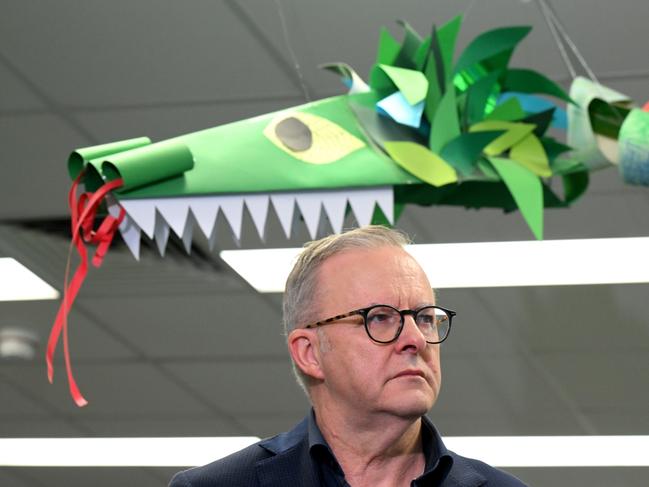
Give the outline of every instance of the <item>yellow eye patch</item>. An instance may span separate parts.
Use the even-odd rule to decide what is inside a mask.
[[[264,135],[279,148],[301,161],[313,164],[330,164],[355,151],[364,147],[365,143],[338,125],[324,118],[306,113],[294,112],[292,113],[283,113],[273,119],[263,131]]]

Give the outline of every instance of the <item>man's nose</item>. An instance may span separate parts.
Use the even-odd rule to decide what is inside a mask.
[[[425,349],[427,343],[423,334],[417,325],[413,316],[407,314],[404,318],[404,324],[400,335],[397,341],[397,344],[400,350],[405,350],[409,349],[416,352]]]

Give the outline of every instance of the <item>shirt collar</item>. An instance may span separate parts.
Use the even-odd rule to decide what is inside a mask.
[[[425,469],[420,479],[436,472],[444,477],[448,474],[453,463],[453,459],[443,442],[441,437],[432,422],[427,416],[422,416],[422,441],[423,451],[425,458]],[[321,431],[316,422],[315,413],[312,408],[307,421],[308,442],[309,450],[313,458],[324,453],[328,460],[338,464],[332,451],[323,436]]]

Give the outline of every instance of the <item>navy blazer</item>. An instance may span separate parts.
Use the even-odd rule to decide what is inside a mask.
[[[194,468],[177,473],[172,479],[169,487],[290,487],[294,486],[307,487],[319,487],[318,473],[310,455],[309,449],[307,417],[292,430],[261,441],[233,454],[204,466]],[[440,439],[441,453],[452,456],[453,463],[449,474],[439,487],[525,487],[521,481],[506,473],[477,460],[465,458],[445,449]]]

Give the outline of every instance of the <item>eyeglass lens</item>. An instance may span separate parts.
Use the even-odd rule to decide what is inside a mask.
[[[389,342],[397,338],[401,327],[402,317],[399,311],[391,307],[385,306],[378,306],[370,309],[367,314],[366,320],[368,333],[373,340],[380,342]],[[426,307],[421,309],[416,313],[415,320],[418,327],[424,336],[427,342],[439,342],[444,340],[448,333],[450,325],[450,317],[445,311],[434,307]]]

